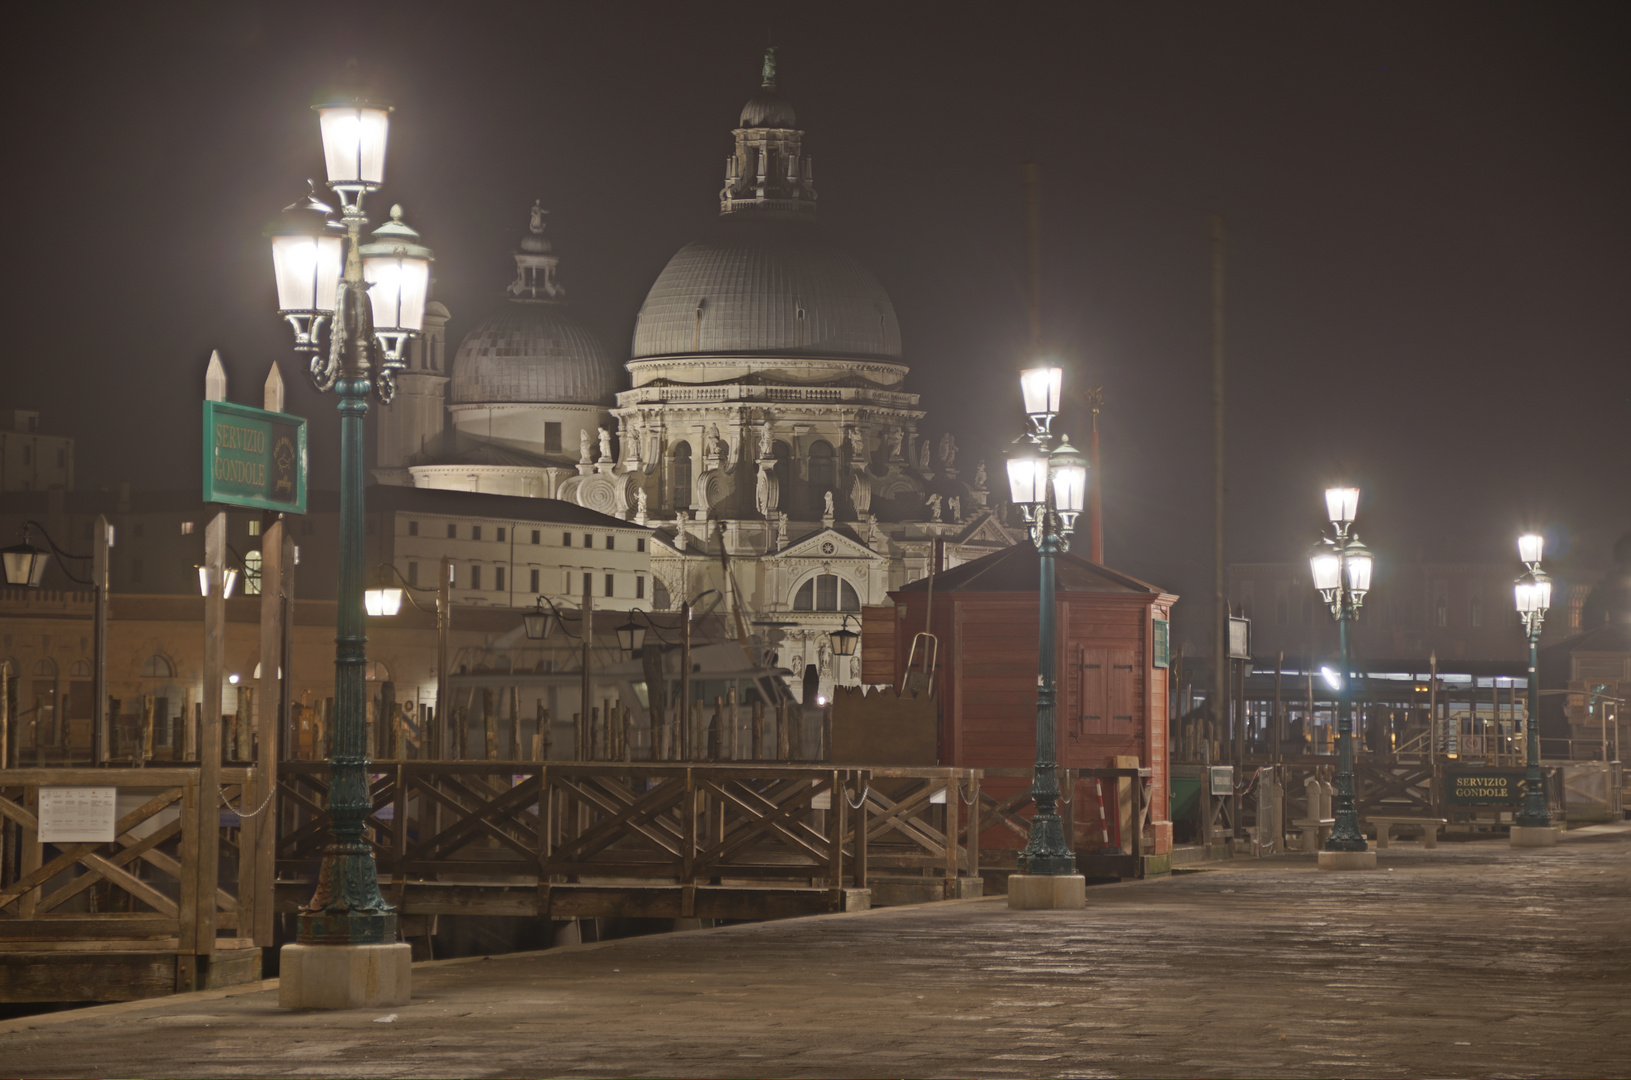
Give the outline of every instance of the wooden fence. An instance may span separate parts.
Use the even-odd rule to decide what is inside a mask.
[[[254,770],[224,767],[207,791],[200,768],[57,768],[0,769],[0,1000],[117,1000],[233,983],[259,977],[260,946],[270,944],[270,889],[258,879],[257,860],[240,855],[253,849],[258,822],[220,814],[224,803],[239,807]],[[38,839],[41,788],[116,788],[122,808],[109,843],[48,843]]]
[[[369,824],[383,889],[405,915],[486,914],[568,917],[618,915],[660,917],[765,918],[862,907],[870,876],[885,872],[940,875],[953,896],[958,877],[978,872],[978,830],[962,828],[958,809],[966,799],[979,799],[979,770],[943,768],[863,768],[767,763],[718,764],[398,761],[374,766]],[[326,764],[289,761],[280,766],[281,822],[277,852],[279,907],[289,911],[308,895],[328,833]]]

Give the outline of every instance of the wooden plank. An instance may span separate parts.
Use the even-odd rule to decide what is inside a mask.
[[[94,915],[74,914],[62,916],[46,916],[29,919],[0,919],[0,942],[29,942],[57,940],[70,942],[108,938],[131,939],[175,939],[181,930],[178,918],[156,915]]]
[[[96,953],[86,956],[72,953],[20,953],[0,954],[0,999],[9,1002],[60,1001],[88,1002],[132,1000],[169,994],[175,989],[176,953],[143,951],[128,953]]]
[[[199,800],[199,776],[194,773],[186,778],[180,816],[183,827],[179,852],[182,871],[179,877],[177,912],[182,942],[179,953],[192,953],[196,950],[197,936],[196,914],[199,905],[198,846],[199,824],[196,805]]]

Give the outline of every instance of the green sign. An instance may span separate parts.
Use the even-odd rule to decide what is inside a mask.
[[[1445,770],[1444,781],[1445,804],[1459,806],[1512,806],[1521,804],[1525,771],[1520,769],[1467,768],[1456,769]]]
[[[1170,668],[1170,624],[1168,619],[1153,619],[1153,668]]]
[[[306,422],[302,417],[216,401],[203,402],[203,502],[305,514],[307,459]]]

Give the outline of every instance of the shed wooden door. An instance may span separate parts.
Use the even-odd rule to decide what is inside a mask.
[[[1138,717],[1135,657],[1133,650],[1121,648],[1100,648],[1078,645],[1074,664],[1075,670],[1070,703],[1072,707],[1068,731],[1070,740],[1095,739],[1124,739],[1136,736],[1138,729]]]

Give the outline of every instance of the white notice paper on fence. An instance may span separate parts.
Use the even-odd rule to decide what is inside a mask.
[[[38,837],[41,842],[65,843],[108,842],[115,840],[116,810],[116,787],[40,787],[39,792],[38,819]]]

